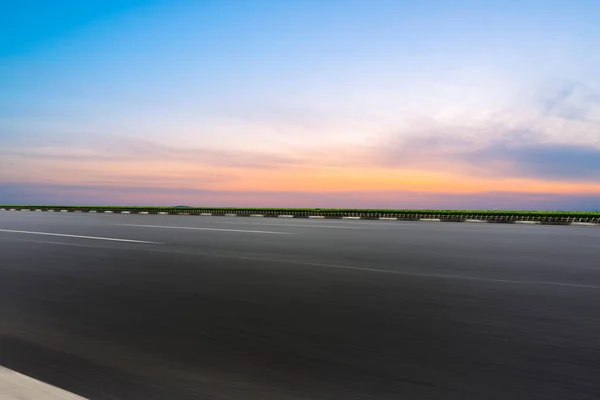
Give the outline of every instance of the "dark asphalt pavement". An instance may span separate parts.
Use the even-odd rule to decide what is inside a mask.
[[[590,227],[254,218],[0,212],[0,365],[92,399],[484,399],[600,399],[600,228]]]

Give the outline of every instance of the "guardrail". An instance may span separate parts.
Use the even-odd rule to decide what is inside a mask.
[[[265,208],[194,208],[172,207],[113,207],[73,206],[51,206],[29,205],[23,206],[5,205],[0,207],[0,211],[17,211],[56,212],[71,213],[75,212],[88,213],[152,214],[173,215],[260,217],[298,218],[357,219],[452,222],[465,222],[474,223],[478,222],[497,223],[529,223],[558,225],[565,224],[600,224],[600,212],[568,212],[546,211],[498,211],[462,210],[374,210],[352,209],[287,209]]]

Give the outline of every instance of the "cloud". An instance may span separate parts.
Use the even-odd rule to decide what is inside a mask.
[[[338,189],[341,181],[360,190],[372,190],[378,185],[390,186],[395,178],[398,183],[411,181],[409,175],[429,180],[444,179],[448,182],[462,176],[464,182],[471,178],[476,180],[525,179],[549,182],[568,182],[600,185],[600,146],[563,143],[548,141],[536,126],[513,127],[494,122],[479,126],[424,126],[422,130],[405,131],[365,146],[310,147],[281,153],[202,148],[180,148],[145,140],[107,136],[44,144],[38,144],[34,147],[13,147],[0,150],[0,155],[12,163],[12,171],[4,170],[4,181],[32,181],[47,182],[46,174],[54,177],[50,182],[76,182],[110,185],[115,184],[142,186],[176,187],[187,184],[194,187],[212,185],[213,189],[226,187],[243,189],[273,185],[281,187],[284,177],[301,180],[296,186],[309,189],[323,186],[327,176],[338,181],[329,183]],[[425,178],[428,173],[437,174],[437,178],[432,176]]]
[[[553,116],[569,120],[590,121],[600,122],[600,92],[592,86],[578,82],[567,80],[556,80],[546,84],[540,91],[538,98],[540,108],[543,115]]]
[[[448,171],[466,176],[497,178],[530,178],[553,181],[569,180],[583,182],[600,183],[600,93],[591,87],[580,83],[567,81],[553,81],[542,87],[536,94],[536,102],[531,109],[517,110],[501,110],[489,113],[483,118],[471,118],[467,116],[447,120],[425,119],[417,126],[391,133],[371,147],[365,154],[366,161],[390,168],[414,168],[433,171]]]
[[[26,145],[14,146],[0,150],[0,155],[24,159],[115,163],[122,162],[179,162],[238,168],[267,169],[302,164],[303,160],[299,156],[291,154],[276,154],[272,152],[265,152],[219,149],[211,148],[209,143],[206,148],[183,148],[142,139],[111,135],[99,135],[82,138],[71,138],[67,140],[37,143],[30,143]]]
[[[372,155],[373,161],[389,167],[405,168],[410,167],[428,170],[444,170],[471,176],[486,176],[492,178],[538,178],[543,180],[558,181],[568,180],[600,183],[600,148],[589,146],[536,142],[523,132],[517,132],[510,138],[504,138],[481,144],[475,144],[466,139],[437,137],[410,138],[383,148],[377,148]]]
[[[101,185],[121,185],[177,187],[187,184],[193,187],[252,189],[288,189],[292,186],[310,191],[319,188],[325,191],[345,189],[367,190],[397,187],[419,189],[429,186],[434,191],[442,187],[451,191],[478,189],[485,192],[494,181],[511,190],[522,190],[532,182],[555,188],[572,183],[582,191],[585,185],[600,185],[600,122],[594,119],[597,99],[593,89],[578,83],[558,81],[545,86],[535,94],[538,101],[523,109],[490,110],[474,115],[433,116],[405,120],[387,134],[375,131],[362,143],[342,140],[337,143],[315,142],[306,137],[301,147],[275,145],[265,146],[264,150],[218,147],[209,140],[194,147],[186,147],[177,140],[177,134],[160,142],[120,135],[73,135],[34,140],[30,139],[0,147],[0,157],[12,167],[0,169],[0,182],[77,182]]]
[[[514,143],[505,141],[491,144],[480,151],[459,155],[466,161],[472,164],[489,168],[500,166],[504,168],[495,172],[500,175],[539,178],[547,180],[570,180],[587,181],[600,183],[600,149],[585,146],[545,143]]]

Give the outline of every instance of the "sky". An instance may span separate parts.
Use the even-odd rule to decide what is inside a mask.
[[[600,210],[600,23],[600,2],[596,0],[411,1],[393,0],[85,0],[0,1],[0,204],[162,205],[300,207],[527,209]]]

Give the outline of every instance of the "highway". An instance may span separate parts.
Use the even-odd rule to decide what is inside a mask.
[[[600,399],[600,229],[596,227],[262,218],[19,212],[0,212],[0,365],[89,399],[288,399],[292,400],[327,399],[503,399]]]

